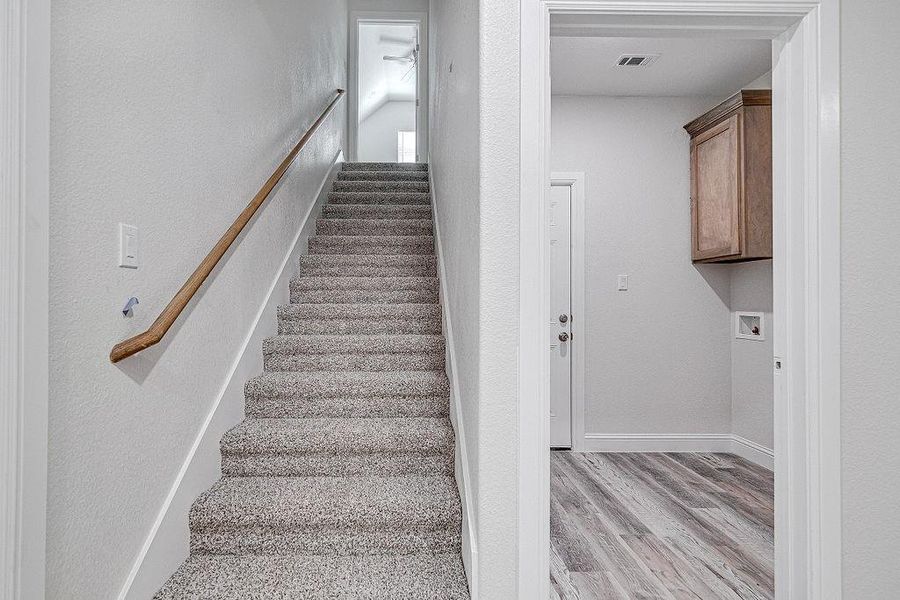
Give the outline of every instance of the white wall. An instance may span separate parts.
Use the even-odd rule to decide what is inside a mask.
[[[394,162],[398,161],[398,131],[415,131],[416,127],[415,102],[388,101],[358,125],[358,161]]]
[[[900,147],[900,113],[896,100],[900,90],[900,73],[870,60],[873,48],[887,56],[900,56],[900,39],[896,34],[896,24],[900,18],[900,4],[886,0],[841,3],[841,139],[842,209],[841,286],[842,386],[843,588],[844,600],[858,600],[895,597],[900,586],[900,520],[896,519],[900,485],[900,367],[900,279],[896,261],[900,244],[900,204],[896,201],[900,184]]]
[[[518,81],[518,0],[432,0],[430,10],[432,32],[431,111],[429,158],[434,180],[435,200],[447,275],[449,312],[454,330],[463,415],[476,510],[479,551],[479,591],[482,598],[513,598],[517,592],[517,430],[518,258]]]
[[[479,71],[480,243],[479,367],[480,422],[479,439],[480,514],[481,590],[483,598],[517,598],[518,568],[517,541],[518,519],[518,439],[519,395],[518,391],[519,283],[518,253],[519,241],[519,96],[520,92],[519,35],[519,0],[481,0],[479,15]]]
[[[51,359],[47,598],[115,598],[261,305],[318,186],[342,144],[343,106],[318,131],[281,187],[160,345],[114,366],[106,358],[113,343],[145,329],[314,118],[346,81],[346,2],[272,0],[222,4],[194,1],[171,3],[62,2],[52,4],[51,175]],[[143,263],[137,271],[117,268],[117,225],[120,221],[140,227]],[[134,319],[123,319],[120,309],[131,294],[140,298]]]
[[[479,317],[479,218],[478,79],[477,4],[475,0],[434,0],[431,5],[431,71],[429,75],[431,107],[428,159],[434,186],[433,193],[446,277],[448,319],[452,323],[457,363],[454,367],[460,387],[459,392],[466,439],[460,441],[466,445],[471,477],[470,488],[476,507],[479,499]],[[474,528],[478,527],[476,510]]]
[[[768,260],[729,265],[731,277],[731,298],[730,307],[732,311],[751,311],[764,313],[765,329],[765,340],[737,339],[734,335],[734,315],[730,324],[732,393],[731,398],[731,433],[761,445],[769,449],[774,449],[774,431],[773,322],[773,285],[772,262]]]
[[[690,258],[690,221],[689,138],[682,126],[717,103],[718,99],[701,97],[671,98],[650,97],[552,96],[552,170],[585,172],[585,314],[582,320],[585,355],[585,433],[729,433],[731,416],[730,265],[692,265]],[[629,291],[619,292],[616,288],[616,275],[629,275]]]

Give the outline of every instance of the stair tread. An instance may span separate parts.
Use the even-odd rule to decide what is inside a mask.
[[[417,254],[434,255],[434,239],[432,235],[330,235],[314,235],[309,238],[309,243],[310,254],[408,254]]]
[[[342,170],[346,171],[351,170],[366,170],[370,169],[381,170],[417,170],[428,171],[428,163],[413,163],[407,162],[403,163],[370,161],[350,161],[342,164]]]
[[[428,218],[422,219],[398,218],[373,219],[359,218],[331,218],[326,217],[322,218],[318,218],[317,222],[333,223],[350,226],[351,225],[370,225],[374,227],[388,227],[394,225],[410,225],[431,227],[433,223],[432,219]]]
[[[435,289],[439,283],[436,277],[420,276],[390,276],[386,277],[372,276],[312,276],[304,275],[291,280],[290,285],[292,289],[305,290],[366,290],[370,289],[385,290],[408,290]]]
[[[384,181],[365,181],[343,180],[336,180],[333,184],[332,189],[337,192],[344,191],[356,191],[360,192],[377,191],[405,191],[428,192],[430,188],[427,181],[402,180]]]
[[[365,319],[385,317],[389,318],[406,317],[410,318],[429,317],[440,317],[440,306],[431,304],[406,303],[388,304],[362,303],[354,304],[295,304],[279,305],[278,310],[279,318],[302,319]]]
[[[383,205],[430,206],[431,197],[428,191],[381,190],[351,191],[330,191],[327,196],[329,205],[361,205],[376,206]]]
[[[226,433],[220,442],[223,454],[319,453],[356,455],[380,452],[392,454],[411,453],[424,455],[452,451],[454,439],[452,426],[446,417],[405,417],[403,418],[252,418],[246,419]]]
[[[368,254],[318,254],[316,255],[303,255],[300,259],[301,264],[320,265],[338,265],[398,266],[421,265],[436,265],[436,255],[411,254],[372,255]]]
[[[409,243],[417,241],[428,242],[433,242],[433,235],[416,235],[412,236],[392,235],[365,235],[353,236],[331,235],[314,235],[309,239],[321,239],[332,242],[345,241],[349,243],[393,244],[404,243]]]
[[[444,396],[449,393],[449,384],[445,373],[440,371],[390,371],[386,372],[328,371],[314,371],[312,372],[265,372],[250,379],[245,386],[246,393],[251,396],[296,396],[314,398],[351,398],[360,396],[367,397]]]
[[[283,334],[267,338],[263,343],[263,353],[301,353],[305,354],[326,353],[356,354],[361,353],[393,353],[444,352],[444,339],[443,335],[427,334],[349,334],[333,335],[311,334]]]
[[[430,205],[422,204],[325,204],[322,215],[326,218],[359,218],[380,219],[399,218],[395,215],[417,215],[413,218],[432,219],[432,210]]]
[[[338,173],[338,180],[347,181],[369,181],[392,180],[417,181],[428,181],[428,171],[406,170],[395,170],[367,169],[365,170],[343,170]]]
[[[426,476],[380,477],[350,476],[346,477],[224,477],[192,504],[189,518],[192,531],[253,528],[264,528],[280,534],[290,530],[316,528],[408,529],[417,526],[443,527],[457,524],[461,518],[458,494],[453,476]]]
[[[409,236],[432,235],[433,225],[431,219],[365,219],[343,218],[318,218],[316,222],[316,235],[325,235],[363,236],[376,235]]]
[[[288,598],[302,598],[310,600],[372,600],[389,598],[393,600],[465,600],[469,598],[465,574],[459,553],[431,555],[382,556],[192,556],[186,560],[156,596],[154,600],[284,600]]]

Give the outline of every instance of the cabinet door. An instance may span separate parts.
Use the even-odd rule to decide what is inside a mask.
[[[691,141],[692,259],[697,260],[732,257],[741,254],[740,214],[742,170],[740,112],[721,123],[698,135]]]

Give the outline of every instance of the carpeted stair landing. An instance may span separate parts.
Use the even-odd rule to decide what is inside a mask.
[[[461,507],[453,474],[454,434],[449,419],[449,388],[445,368],[427,167],[421,164],[346,163],[338,175],[290,290],[291,305],[278,307],[278,334],[263,344],[264,372],[245,384],[246,419],[224,435],[221,444],[223,478],[195,501],[190,511],[191,555],[157,594],[157,600],[332,599],[451,600],[470,598],[460,556]]]

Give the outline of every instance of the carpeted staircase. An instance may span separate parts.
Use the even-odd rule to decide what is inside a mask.
[[[449,386],[444,371],[444,353],[427,168],[426,164],[347,163],[339,173],[290,291],[291,304],[278,309],[278,335],[264,342],[265,372],[246,383],[246,419],[224,435],[221,444],[223,478],[195,501],[190,511],[191,555],[157,594],[158,600],[183,599],[465,599],[469,597],[460,555],[461,508],[454,476],[454,433],[448,418]]]

